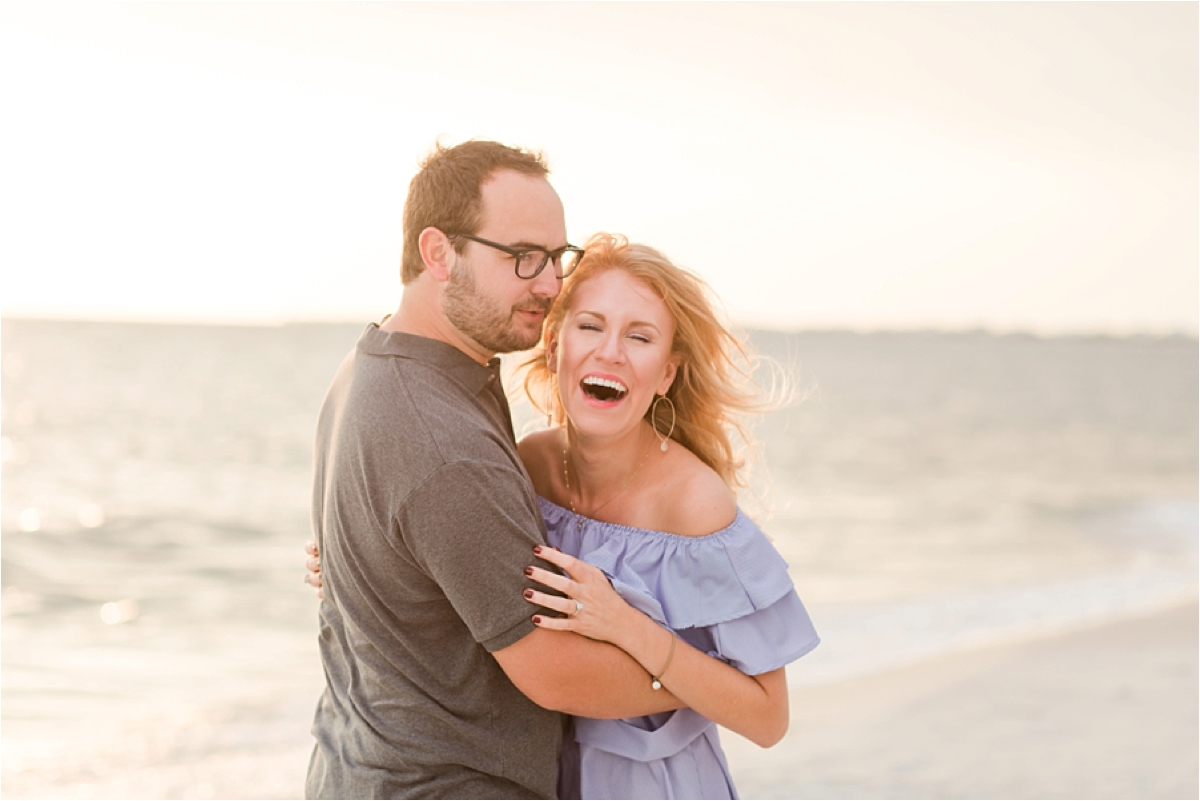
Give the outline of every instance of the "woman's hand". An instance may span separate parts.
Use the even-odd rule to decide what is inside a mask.
[[[533,622],[540,627],[575,632],[593,639],[607,641],[626,651],[665,689],[704,716],[766,748],[777,743],[787,731],[789,717],[786,673],[783,667],[758,676],[746,676],[733,667],[698,650],[622,600],[599,568],[546,546],[533,549],[539,557],[565,570],[567,577],[537,567],[525,569],[530,579],[566,594],[564,598],[529,589],[524,592],[528,601],[569,616],[561,618],[535,614]]]
[[[317,597],[323,599],[323,585],[318,547],[314,541],[310,541],[305,544],[305,549],[309,556],[306,562],[307,572],[304,579],[305,583],[315,587]]]
[[[530,589],[524,590],[524,597],[532,603],[567,615],[563,618],[535,614],[533,621],[538,627],[574,632],[592,639],[608,642],[621,647],[620,638],[636,626],[638,621],[630,616],[645,618],[643,614],[626,603],[616,592],[603,572],[588,563],[549,547],[537,546],[533,551],[538,557],[563,569],[569,575],[565,576],[537,567],[528,567],[525,572],[532,580],[564,593],[566,598]]]

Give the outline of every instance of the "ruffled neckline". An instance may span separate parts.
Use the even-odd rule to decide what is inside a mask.
[[[711,533],[702,535],[686,535],[656,530],[633,527],[599,520],[582,515],[538,495],[538,503],[542,506],[543,516],[548,507],[558,517],[569,517],[572,521],[582,520],[585,526],[600,527],[607,531],[628,535],[660,537],[676,540],[685,540],[703,541],[728,535],[744,524],[757,528],[753,522],[739,507],[733,521],[727,526]]]
[[[794,589],[785,562],[755,523],[739,509],[732,523],[708,535],[690,536],[644,529],[582,517],[546,499],[538,497],[551,544],[601,569],[625,600],[660,623],[676,630],[725,623],[770,607]]]

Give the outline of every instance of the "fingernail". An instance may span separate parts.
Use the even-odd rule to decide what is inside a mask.
[[[541,625],[543,619],[539,616],[535,616],[532,618],[532,622],[536,625]]]
[[[529,599],[533,598],[533,591],[529,589],[526,589],[523,594],[524,598]]]
[[[536,554],[539,554],[543,551],[542,546],[538,545],[533,548],[533,552]]]
[[[532,576],[533,572],[533,567],[530,566],[525,568],[524,572],[526,576]]]

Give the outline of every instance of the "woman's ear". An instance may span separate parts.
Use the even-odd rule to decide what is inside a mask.
[[[457,259],[457,255],[451,242],[444,232],[434,227],[427,227],[420,234],[418,239],[419,251],[426,269],[434,279],[440,282],[448,281],[452,269]]]
[[[680,354],[672,354],[665,367],[665,372],[664,377],[657,390],[657,395],[666,395],[676,377],[681,360]]]
[[[549,329],[546,336],[545,357],[548,370],[552,373],[557,373],[556,357],[557,353],[557,332]]]

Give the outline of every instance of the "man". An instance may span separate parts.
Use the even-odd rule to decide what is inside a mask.
[[[616,647],[533,626],[531,609],[521,596],[534,545],[545,544],[545,531],[531,485],[517,454],[507,403],[500,385],[496,353],[528,349],[538,341],[544,317],[578,251],[567,245],[563,208],[540,157],[491,142],[474,141],[433,152],[411,183],[404,213],[403,294],[399,309],[380,326],[370,325],[338,371],[319,416],[314,475],[313,526],[320,552],[325,593],[320,612],[320,646],[327,682],[312,728],[317,741],[307,778],[308,797],[435,797],[480,798],[553,797],[563,721],[560,712],[595,717],[626,717],[673,709],[680,703],[665,691],[652,691],[646,672]]]

